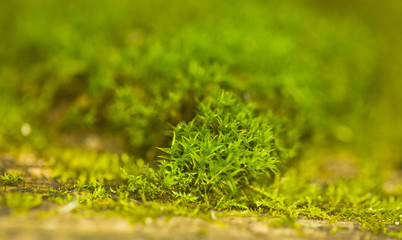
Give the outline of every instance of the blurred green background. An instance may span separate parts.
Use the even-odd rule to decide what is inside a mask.
[[[398,24],[402,22],[402,3],[395,1],[322,1],[314,0],[292,1],[234,1],[159,1],[92,1],[18,0],[10,1],[0,0],[0,152],[34,151],[45,155],[51,146],[76,147],[107,152],[128,153],[136,158],[152,161],[158,154],[156,148],[170,145],[166,132],[179,122],[192,120],[197,102],[215,89],[225,89],[256,103],[260,112],[270,112],[281,117],[291,133],[300,143],[300,153],[324,147],[338,151],[347,151],[360,156],[361,164],[372,166],[372,171],[377,171],[378,166],[393,170],[402,168],[401,90],[402,86],[402,31]]]

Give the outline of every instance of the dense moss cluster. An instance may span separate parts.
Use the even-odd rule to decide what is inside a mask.
[[[277,139],[272,124],[267,117],[257,116],[255,108],[250,102],[245,102],[231,93],[224,91],[220,93],[214,92],[199,102],[195,118],[187,123],[183,121],[173,128],[173,133],[171,147],[162,149],[168,155],[161,161],[157,172],[146,170],[145,179],[140,175],[131,177],[129,181],[129,188],[132,192],[141,194],[145,199],[159,197],[156,192],[162,191],[170,192],[170,195],[177,197],[184,195],[193,201],[202,201],[216,206],[218,201],[222,202],[243,197],[249,193],[252,186],[256,184],[260,185],[272,183],[274,174],[278,173],[280,166],[284,166],[288,158],[288,149]],[[154,185],[156,193],[151,191]]]

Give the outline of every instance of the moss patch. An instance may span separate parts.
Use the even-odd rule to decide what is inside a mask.
[[[281,1],[203,1],[198,3],[178,0],[167,4],[162,1],[83,2],[72,0],[60,9],[58,1],[48,0],[42,4],[21,0],[5,3],[0,10],[2,44],[0,50],[0,151],[7,154],[0,156],[0,203],[3,214],[38,212],[51,215],[75,214],[79,216],[103,215],[124,217],[136,222],[148,222],[161,217],[183,216],[214,220],[227,216],[261,216],[273,227],[288,226],[297,230],[302,219],[326,221],[330,224],[342,221],[358,221],[363,230],[399,237],[402,212],[401,177],[401,144],[402,129],[396,119],[401,115],[392,109],[400,99],[399,72],[391,67],[399,64],[397,56],[402,51],[399,45],[392,49],[376,36],[391,36],[398,39],[394,30],[382,30],[380,35],[357,16],[324,14],[303,1],[288,3]],[[394,5],[384,4],[384,9],[398,9]],[[395,56],[385,59],[393,51]]]

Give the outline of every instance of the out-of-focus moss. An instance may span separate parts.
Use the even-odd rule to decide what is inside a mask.
[[[28,1],[16,1],[12,21],[13,28],[5,30],[4,51],[0,56],[4,63],[0,72],[4,80],[2,89],[10,97],[5,104],[14,108],[15,113],[3,110],[2,115],[13,114],[13,121],[3,120],[5,126],[11,126],[4,134],[17,135],[16,123],[30,122],[35,130],[44,123],[57,136],[59,132],[93,131],[110,132],[125,139],[127,146],[134,154],[151,160],[155,158],[154,147],[168,145],[164,133],[168,125],[192,118],[195,110],[194,99],[209,93],[213,89],[228,89],[250,98],[264,111],[271,111],[291,119],[305,135],[329,136],[342,141],[353,141],[354,132],[350,125],[352,120],[364,114],[364,94],[369,84],[373,57],[369,33],[359,24],[349,21],[336,21],[325,18],[301,5],[292,5],[275,1],[264,3],[257,1],[243,3],[230,1],[221,3],[207,2],[197,4],[177,1],[168,4],[158,1],[141,2],[135,1],[105,2],[101,3],[72,1],[60,10],[56,1],[47,1],[41,5]]]

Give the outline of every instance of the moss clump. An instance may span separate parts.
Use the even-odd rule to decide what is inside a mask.
[[[169,155],[163,157],[158,170],[154,171],[146,171],[145,182],[142,176],[132,176],[129,181],[129,190],[135,193],[139,192],[147,198],[158,196],[143,192],[144,184],[155,186],[155,190],[168,192],[170,196],[180,197],[184,195],[193,201],[203,201],[214,205],[218,202],[248,195],[250,190],[250,185],[268,184],[272,177],[287,160],[287,150],[277,140],[273,131],[272,121],[262,115],[256,115],[256,109],[250,102],[242,100],[230,92],[223,91],[213,93],[199,102],[195,118],[188,123],[182,122],[174,127],[171,147],[161,149]]]
[[[8,186],[17,185],[25,181],[25,177],[24,179],[18,172],[14,171],[10,173],[5,172],[2,177],[1,175],[0,178],[0,182],[5,185]]]

